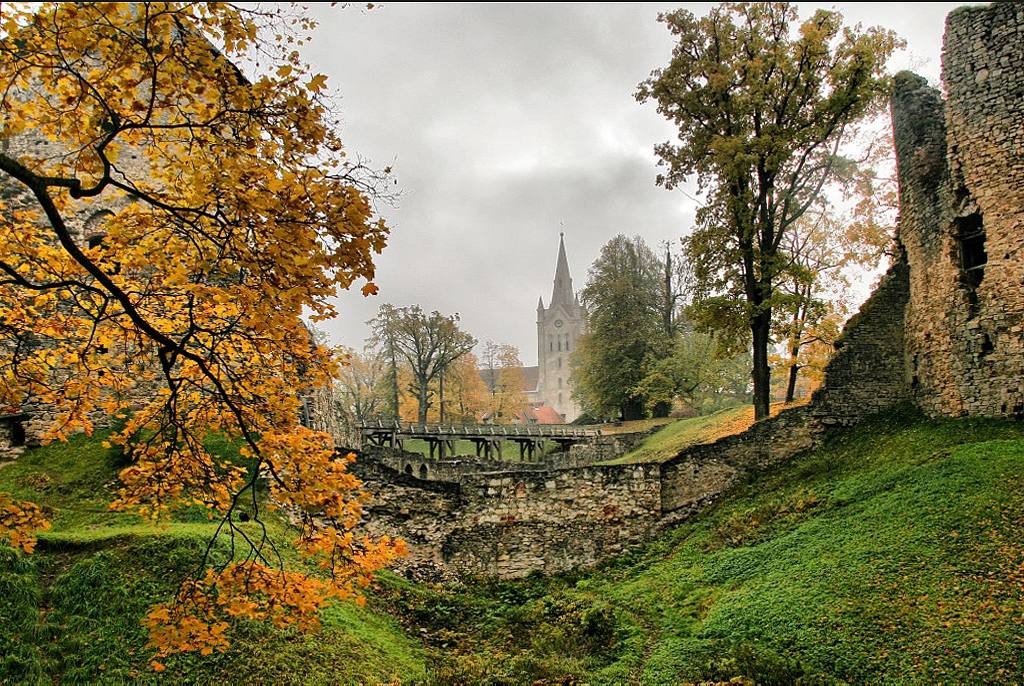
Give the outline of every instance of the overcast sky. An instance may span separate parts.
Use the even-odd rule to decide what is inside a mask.
[[[650,103],[641,105],[632,97],[638,83],[669,60],[672,44],[668,31],[656,21],[657,12],[680,5],[425,4],[385,3],[371,10],[313,5],[321,24],[306,55],[342,97],[343,137],[351,153],[367,158],[377,167],[392,166],[401,196],[396,206],[379,208],[393,229],[388,247],[377,260],[380,295],[364,299],[356,290],[338,296],[339,318],[320,324],[334,343],[361,348],[368,331],[365,323],[383,302],[460,314],[463,328],[479,339],[516,344],[526,365],[536,364],[536,307],[538,296],[550,299],[559,231],[563,231],[575,289],[585,285],[587,269],[607,240],[618,233],[639,234],[651,245],[677,240],[692,226],[695,204],[684,192],[656,188],[653,144],[673,138],[673,130]],[[891,61],[894,70],[910,68],[937,82],[944,15],[960,3],[819,5],[801,4],[804,16],[819,6],[838,7],[849,22],[893,28],[909,45]],[[712,5],[691,3],[687,8],[702,14]]]

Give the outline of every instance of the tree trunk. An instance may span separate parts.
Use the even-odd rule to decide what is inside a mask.
[[[785,403],[791,403],[794,399],[799,366],[798,361],[799,347],[791,349],[791,353],[788,384],[785,399]]]
[[[444,374],[442,371],[439,376],[439,422],[444,424],[445,418],[445,409],[444,386]]]
[[[771,312],[769,310],[760,312],[752,319],[751,324],[753,347],[753,369],[752,373],[754,389],[753,396],[756,422],[768,417],[770,413],[770,369],[768,359],[768,350],[770,331]]]
[[[799,368],[798,361],[807,315],[808,303],[810,299],[810,284],[804,289],[800,290],[800,295],[802,302],[794,314],[792,325],[792,337],[790,343],[790,369],[785,402],[790,403],[794,400],[796,382]]]
[[[391,389],[391,405],[392,417],[396,420],[400,419],[399,404],[399,395],[397,371],[397,364],[396,355],[393,343],[389,341]]]
[[[674,338],[674,297],[672,285],[672,259],[670,251],[666,245],[665,259],[664,289],[663,295],[664,301],[662,304],[663,308],[663,327],[667,336],[670,340]]]
[[[418,420],[419,424],[426,424],[428,408],[428,386],[426,381],[420,381],[417,391],[418,409]]]

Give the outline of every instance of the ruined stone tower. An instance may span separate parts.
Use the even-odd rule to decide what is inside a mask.
[[[907,380],[916,401],[931,415],[1024,415],[1024,4],[1006,2],[955,10],[947,18],[943,62],[944,99],[920,77],[905,71],[897,76],[892,109],[900,188],[899,240],[909,265],[910,297],[905,316]]]
[[[560,234],[560,239],[552,295],[547,308],[539,298],[537,314],[538,354],[538,382],[535,400],[555,409],[563,418],[565,422],[571,422],[580,415],[580,407],[572,396],[569,357],[576,348],[577,341],[584,331],[584,312],[574,291],[565,251],[564,236]]]

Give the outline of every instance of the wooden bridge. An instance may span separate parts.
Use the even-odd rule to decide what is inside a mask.
[[[375,420],[360,426],[361,437],[371,445],[404,448],[403,440],[416,439],[427,441],[431,457],[445,458],[446,454],[454,455],[456,440],[467,440],[474,443],[477,457],[502,457],[502,444],[507,441],[518,443],[520,459],[532,459],[545,441],[554,442],[564,451],[574,444],[593,440],[601,434],[599,430],[543,425],[436,424],[404,423],[392,420]]]

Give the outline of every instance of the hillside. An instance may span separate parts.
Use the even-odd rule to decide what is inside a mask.
[[[686,448],[698,444],[709,443],[726,436],[741,433],[754,424],[753,408],[747,405],[720,410],[712,414],[682,419],[667,423],[663,420],[659,420],[663,428],[653,433],[633,450],[616,459],[607,461],[601,464],[613,464],[655,462],[661,462],[670,459]],[[770,408],[773,416],[784,409],[805,403],[805,400],[790,404],[774,403]],[[659,424],[651,424],[639,430],[652,428]]]
[[[252,683],[376,683],[400,677],[403,684],[673,684],[747,676],[762,684],[819,683],[1010,683],[1021,680],[1020,651],[1024,634],[1024,422],[988,420],[926,420],[909,409],[835,435],[827,444],[737,488],[709,511],[665,534],[645,548],[588,573],[515,582],[480,581],[448,586],[416,584],[387,575],[365,610],[346,605],[328,611],[320,634],[297,634],[250,625],[241,629],[232,650],[221,657],[168,659],[164,675],[149,673],[138,619],[147,605],[169,593],[174,578],[188,570],[208,532],[208,523],[182,520],[160,529],[105,509],[119,457],[89,439],[41,449],[0,470],[0,488],[44,503],[53,511],[55,524],[32,557],[0,552],[0,624],[11,628],[0,633],[0,683],[236,682],[243,675]]]
[[[438,683],[486,683],[673,684],[747,676],[765,684],[816,683],[1007,683],[1021,680],[1021,655],[1024,633],[1024,423],[1007,421],[926,420],[909,411],[836,435],[829,444],[739,488],[704,515],[662,536],[654,545],[589,574],[557,579],[534,578],[520,583],[487,583],[451,590],[408,588],[397,600],[427,627]]]
[[[157,527],[134,516],[107,511],[120,462],[117,450],[103,449],[98,439],[76,438],[65,445],[53,445],[27,453],[17,462],[0,468],[0,489],[44,505],[54,522],[53,530],[42,533],[37,551],[28,557],[0,547],[0,675],[0,683],[134,683],[154,681],[184,683],[222,683],[327,684],[378,683],[399,675],[412,680],[424,673],[423,655],[418,643],[406,637],[393,620],[369,606],[362,609],[350,603],[331,608],[323,615],[323,631],[313,635],[250,624],[242,628],[228,653],[207,658],[179,657],[165,660],[167,670],[161,677],[147,668],[152,655],[144,648],[146,637],[139,621],[150,604],[170,597],[177,581],[194,568],[213,528],[198,511],[191,522],[187,514],[169,525]],[[280,532],[284,523],[270,522]]]

